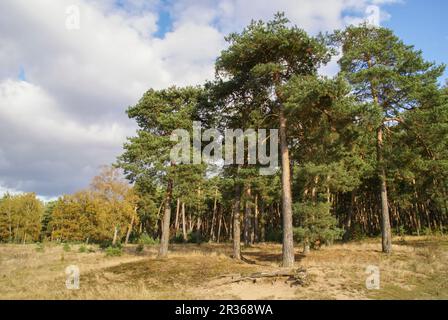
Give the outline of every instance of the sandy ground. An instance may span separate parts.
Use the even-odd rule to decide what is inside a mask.
[[[347,244],[339,244],[303,255],[297,249],[296,267],[306,269],[307,281],[305,285],[294,286],[284,278],[272,278],[234,283],[230,280],[258,272],[274,272],[280,270],[281,254],[281,244],[262,244],[243,249],[244,262],[236,262],[230,258],[231,244],[171,245],[169,257],[161,260],[156,258],[157,247],[147,246],[143,252],[138,254],[132,245],[125,248],[121,257],[108,257],[97,247],[91,246],[92,252],[81,253],[78,246],[72,246],[70,251],[65,251],[61,245],[46,244],[43,250],[34,245],[0,245],[0,299],[7,299],[345,299],[448,299],[448,237],[431,238],[412,237],[396,239],[392,255],[381,254],[379,241],[375,239]],[[80,290],[67,290],[65,283],[66,279],[65,268],[70,265],[77,265],[80,270]],[[380,290],[367,290],[366,283],[368,266],[377,266],[380,272]]]

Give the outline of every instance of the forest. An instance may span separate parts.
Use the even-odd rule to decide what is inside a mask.
[[[185,243],[232,243],[232,259],[243,260],[245,250],[258,243],[282,243],[281,264],[285,267],[294,267],[296,252],[308,253],[326,246],[369,238],[378,239],[384,255],[394,252],[393,236],[445,235],[448,231],[448,87],[440,81],[446,66],[425,60],[422,52],[405,43],[390,30],[365,24],[314,36],[291,24],[283,14],[277,14],[271,22],[254,21],[239,33],[231,33],[226,39],[228,46],[215,61],[215,78],[200,86],[167,88],[162,90],[149,89],[136,104],[127,109],[127,116],[139,126],[135,136],[129,137],[115,163],[105,166],[85,189],[47,203],[40,201],[35,194],[6,194],[0,200],[0,241],[6,243],[42,243],[46,242],[98,244],[105,248],[120,248],[125,244],[158,245],[159,258],[167,257],[171,245]],[[277,129],[279,134],[279,169],[272,175],[259,175],[261,165],[248,163],[223,165],[212,160],[196,164],[179,164],[170,160],[170,152],[176,143],[171,137],[176,128],[192,131],[194,121],[200,121],[204,129]],[[335,77],[321,76],[320,69],[336,59],[341,69]],[[272,153],[270,141],[269,135],[264,141]],[[196,147],[203,151],[205,144]]]

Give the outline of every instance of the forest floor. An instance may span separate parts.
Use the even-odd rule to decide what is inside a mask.
[[[314,251],[305,256],[297,252],[295,266],[306,269],[308,282],[305,286],[292,286],[283,279],[268,279],[257,281],[230,283],[231,277],[221,277],[227,275],[247,275],[257,272],[272,272],[280,270],[281,254],[281,244],[260,244],[242,249],[245,262],[236,262],[230,258],[231,244],[171,245],[169,257],[161,260],[156,258],[157,246],[146,246],[142,253],[137,254],[134,245],[127,246],[120,257],[106,257],[104,251],[92,246],[93,252],[79,253],[79,246],[72,245],[70,251],[65,251],[62,245],[46,244],[43,248],[36,245],[0,245],[0,299],[448,299],[448,237],[406,237],[394,239],[394,252],[390,255],[381,254],[380,240],[372,239],[346,244],[337,244]],[[65,267],[76,264],[80,270],[80,290],[68,290],[65,285],[66,278]],[[378,266],[380,271],[380,290],[366,290],[367,269],[368,265]]]

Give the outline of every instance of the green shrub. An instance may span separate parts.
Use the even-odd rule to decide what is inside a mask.
[[[187,233],[187,238],[188,239],[184,240],[182,232],[177,233],[174,237],[169,240],[173,243],[185,243],[200,244],[205,241],[201,233],[196,231],[192,231]]]
[[[150,236],[146,233],[143,233],[140,237],[138,241],[139,244],[148,245],[155,245],[159,244],[159,239],[155,239]]]
[[[189,233],[188,234],[188,243],[193,243],[198,244],[202,243],[203,239],[201,233],[198,231],[194,231]]]
[[[122,248],[120,247],[115,247],[109,246],[111,247],[106,248],[106,251],[105,249],[106,256],[110,257],[117,256],[121,256],[122,254]]]
[[[67,252],[71,251],[71,247],[68,243],[64,243],[63,245],[63,249],[66,253]]]
[[[425,227],[422,232],[423,234],[423,235],[427,236],[431,236],[433,233],[431,229],[427,227]]]
[[[402,225],[396,228],[392,229],[392,234],[395,236],[403,237],[409,233],[407,232],[406,228]]]
[[[282,230],[269,228],[266,234],[266,236],[265,238],[267,242],[271,242],[280,243],[282,242],[283,235]]]
[[[185,242],[183,237],[183,233],[182,232],[178,232],[171,240],[171,242],[176,243],[183,243]]]
[[[355,224],[353,228],[352,229],[350,240],[361,241],[359,240],[364,240],[367,236],[364,231],[363,231],[361,226],[359,224]]]
[[[339,240],[342,238],[344,231],[343,229],[334,227],[336,228],[327,229],[323,230],[320,234],[318,238],[318,242],[319,240],[322,244],[329,245],[333,245],[334,241]]]
[[[178,232],[174,237],[172,237],[170,241],[173,243],[192,243],[199,244],[205,241],[201,233],[196,231],[192,231],[187,234],[187,240],[185,241],[183,237],[183,233],[182,232]]]
[[[110,240],[107,240],[99,242],[99,245],[100,249],[104,249],[104,250],[111,246],[112,246],[112,241]]]
[[[323,245],[332,245],[335,240],[341,239],[344,232],[343,229],[337,228],[335,227],[330,229],[314,230],[310,230],[306,228],[298,227],[299,228],[294,228],[293,233],[295,239],[299,242],[308,241],[311,248],[315,249],[319,249]]]
[[[122,245],[120,241],[117,241],[115,245],[113,245],[113,241],[111,240],[103,240],[105,241],[101,241],[99,244],[100,249],[106,250],[105,249],[109,248],[107,247],[117,247],[122,248]]]
[[[337,227],[337,221],[335,217],[330,214],[330,204],[325,202],[314,203],[310,202],[303,202],[294,204],[294,213],[301,223],[302,227],[294,228],[294,236],[297,241],[304,242],[308,242],[312,248],[317,249],[322,245],[331,245],[336,240],[341,239],[344,232],[343,229]]]
[[[81,245],[79,248],[79,252],[82,253],[86,253],[87,251],[87,247],[85,245]]]
[[[439,236],[444,236],[445,232],[444,230],[446,229],[442,226],[443,227],[438,228],[434,233],[434,235]]]

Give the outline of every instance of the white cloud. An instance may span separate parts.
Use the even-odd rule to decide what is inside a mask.
[[[49,140],[53,143],[85,145],[87,143],[115,145],[123,140],[125,129],[114,123],[110,123],[105,127],[98,124],[83,125],[74,121],[60,110],[58,105],[49,94],[40,88],[28,82],[7,80],[0,84],[0,104],[6,108],[0,108],[0,116],[2,120],[2,131],[9,126],[19,129],[22,134],[40,140],[44,143]],[[8,132],[2,132],[2,137],[7,136]]]
[[[73,186],[80,187],[85,181],[86,175],[91,175],[95,173],[101,163],[107,163],[111,161],[110,155],[119,152],[121,144],[127,135],[132,134],[130,130],[118,123],[108,123],[86,124],[74,121],[71,117],[63,113],[54,99],[41,88],[29,83],[17,81],[7,80],[0,83],[0,118],[2,122],[0,129],[1,142],[0,147],[0,161],[1,183],[9,188],[30,192],[38,190],[42,195],[51,195],[54,191],[54,185],[68,192]]]
[[[383,5],[394,0],[260,0],[256,1],[238,0],[182,0],[169,2],[137,0],[122,0],[119,7],[116,0],[34,0],[1,0],[0,5],[0,138],[0,193],[5,190],[35,191],[43,196],[52,196],[82,188],[97,171],[98,166],[115,160],[127,135],[131,135],[135,125],[125,117],[125,108],[137,102],[146,89],[166,87],[172,85],[196,85],[212,77],[214,60],[225,46],[224,37],[228,32],[240,30],[253,19],[270,19],[276,11],[284,11],[292,22],[312,33],[343,27],[347,22],[362,17],[368,4]],[[158,28],[158,11],[162,8],[169,11],[172,19],[172,30],[161,39],[154,36]],[[80,8],[80,30],[66,29],[66,9],[71,4]],[[26,74],[26,82],[16,79],[22,67]],[[325,72],[330,74],[338,71],[333,63]]]
[[[163,40],[156,39],[154,42],[154,50],[163,58],[161,64],[166,71],[171,75],[171,83],[179,85],[199,84],[205,80],[213,77],[214,72],[213,65],[219,53],[225,45],[223,35],[214,28],[207,25],[202,26],[192,22],[180,24],[173,32],[167,33]]]

